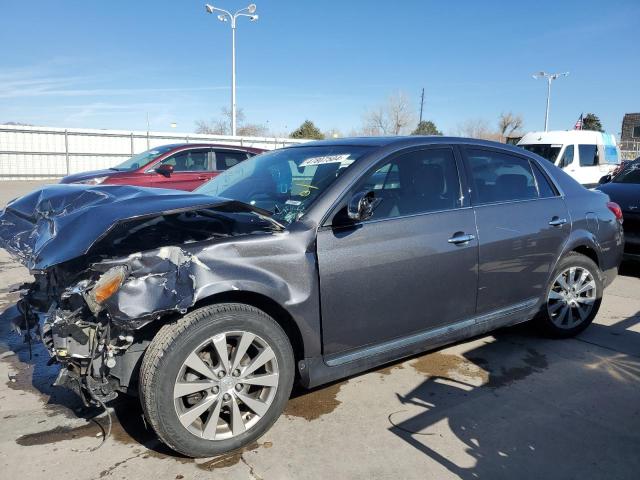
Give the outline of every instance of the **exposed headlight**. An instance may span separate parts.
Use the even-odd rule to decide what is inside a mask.
[[[118,266],[110,269],[100,276],[93,288],[88,293],[86,297],[87,302],[90,308],[95,312],[100,310],[102,304],[119,290],[127,276],[127,268],[124,266]]]
[[[101,177],[97,177],[86,180],[75,182],[76,183],[80,184],[93,185],[97,185],[102,183],[109,177],[107,176],[103,176]]]

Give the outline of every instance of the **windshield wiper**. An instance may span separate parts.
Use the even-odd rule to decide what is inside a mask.
[[[254,214],[260,218],[270,223],[281,231],[286,230],[285,226],[273,218],[274,213],[247,203],[236,200],[229,200],[229,201],[217,206],[210,208],[213,210],[224,211],[232,213],[234,212],[243,211]]]

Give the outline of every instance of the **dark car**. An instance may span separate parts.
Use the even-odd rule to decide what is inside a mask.
[[[622,172],[626,169],[635,165],[640,165],[640,157],[633,160],[622,160],[620,164],[609,174],[603,176],[599,179],[598,183],[599,185],[604,184],[609,182],[617,175]]]
[[[71,183],[93,185],[132,185],[146,187],[166,188],[191,191],[210,180],[221,172],[240,162],[265,151],[264,149],[220,145],[183,143],[160,146],[138,154],[115,167],[107,169],[79,173],[63,177],[60,183],[67,184]]]
[[[625,245],[624,249],[625,259],[640,260],[640,159],[637,159],[628,165],[608,182],[598,186],[597,189],[605,193],[620,206],[624,221]]]
[[[208,456],[235,449],[258,438],[276,421],[288,400],[294,379],[306,388],[320,385],[394,360],[501,327],[534,319],[550,336],[569,337],[588,327],[598,311],[604,289],[616,276],[624,241],[618,208],[601,192],[588,190],[545,160],[520,148],[478,140],[438,137],[344,139],[311,143],[266,153],[236,165],[191,194],[131,187],[55,185],[13,201],[0,217],[0,245],[22,260],[36,277],[19,306],[16,323],[34,328],[41,319],[41,336],[52,356],[63,367],[56,383],[77,389],[88,402],[103,404],[121,392],[138,393],[148,422],[167,445],[188,456]]]

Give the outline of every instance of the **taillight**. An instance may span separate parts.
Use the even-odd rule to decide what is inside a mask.
[[[621,224],[623,221],[623,216],[621,208],[617,203],[613,202],[607,202],[607,206],[610,211],[615,215],[617,221],[618,220]]]

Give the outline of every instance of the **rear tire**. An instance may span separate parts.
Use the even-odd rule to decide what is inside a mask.
[[[272,318],[262,311],[248,305],[228,303],[208,306],[192,311],[176,322],[162,327],[146,351],[140,370],[140,397],[145,416],[161,440],[174,450],[190,457],[209,457],[240,448],[254,441],[266,432],[281,414],[289,398],[293,382],[295,363],[292,348],[284,331]]]
[[[557,338],[568,338],[576,335],[588,327],[596,316],[600,307],[603,290],[602,274],[599,268],[590,258],[576,252],[571,252],[559,261],[553,273],[545,294],[545,301],[537,318],[536,322],[545,334]]]

